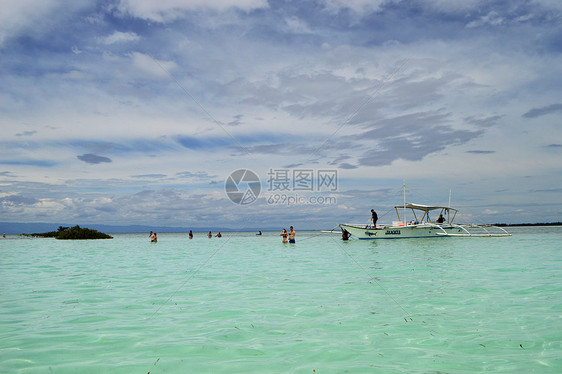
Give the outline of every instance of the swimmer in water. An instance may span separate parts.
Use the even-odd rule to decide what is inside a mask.
[[[282,231],[280,235],[283,239],[282,240],[283,243],[287,243],[287,237],[288,235],[286,229],[282,229]]]
[[[295,237],[296,233],[293,228],[293,226],[290,226],[289,237],[289,243],[295,243]]]

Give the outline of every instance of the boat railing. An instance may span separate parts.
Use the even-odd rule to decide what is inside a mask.
[[[342,225],[363,229],[374,229],[372,223],[368,224],[362,223],[346,223]],[[377,222],[376,228],[379,229],[387,227],[387,225],[383,224],[378,224]]]
[[[500,227],[492,225],[468,224],[455,224],[449,223],[448,226],[457,228],[463,231],[462,233],[451,233],[446,231],[442,228],[445,233],[439,232],[436,234],[440,235],[452,236],[465,237],[502,237],[511,236],[511,234],[504,229]],[[474,230],[480,230],[485,232],[474,232]],[[475,229],[471,232],[470,229]],[[493,233],[491,229],[495,230]],[[499,230],[500,232],[496,231]]]
[[[426,222],[418,226],[422,226],[425,227],[430,226],[436,229],[440,230],[440,232],[435,233],[438,235],[448,235],[447,231],[443,228],[441,224],[434,223],[430,222]]]

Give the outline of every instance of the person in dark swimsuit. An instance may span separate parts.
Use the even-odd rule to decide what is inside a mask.
[[[349,240],[350,233],[345,229],[342,228],[341,231],[342,229],[342,240],[346,241]]]
[[[283,239],[282,240],[283,243],[287,243],[287,234],[288,236],[286,229],[282,229],[282,231],[280,235]]]
[[[293,226],[290,226],[289,237],[289,243],[295,243],[295,234],[296,234],[293,228]]]

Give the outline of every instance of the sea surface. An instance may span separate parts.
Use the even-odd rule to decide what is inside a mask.
[[[68,241],[12,236],[0,240],[0,373],[412,373],[562,373],[562,227],[510,228],[512,238],[448,238],[342,242],[340,236],[313,231],[297,231],[297,244],[283,244],[278,232],[250,233],[223,233],[223,237],[210,239],[200,232],[190,241],[185,233],[161,233],[158,243],[150,243],[148,234],[116,234],[113,240]]]

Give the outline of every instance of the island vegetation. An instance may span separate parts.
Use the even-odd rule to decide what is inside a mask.
[[[504,227],[525,227],[532,226],[530,227],[539,226],[562,226],[562,222],[551,222],[549,223],[522,223],[514,224],[500,223],[496,223],[495,226]]]
[[[53,237],[57,239],[65,240],[96,239],[112,239],[113,237],[107,234],[100,232],[96,230],[86,228],[82,228],[78,225],[71,227],[67,227],[59,226],[58,230],[49,232],[41,233],[35,233],[25,236],[40,237]]]

